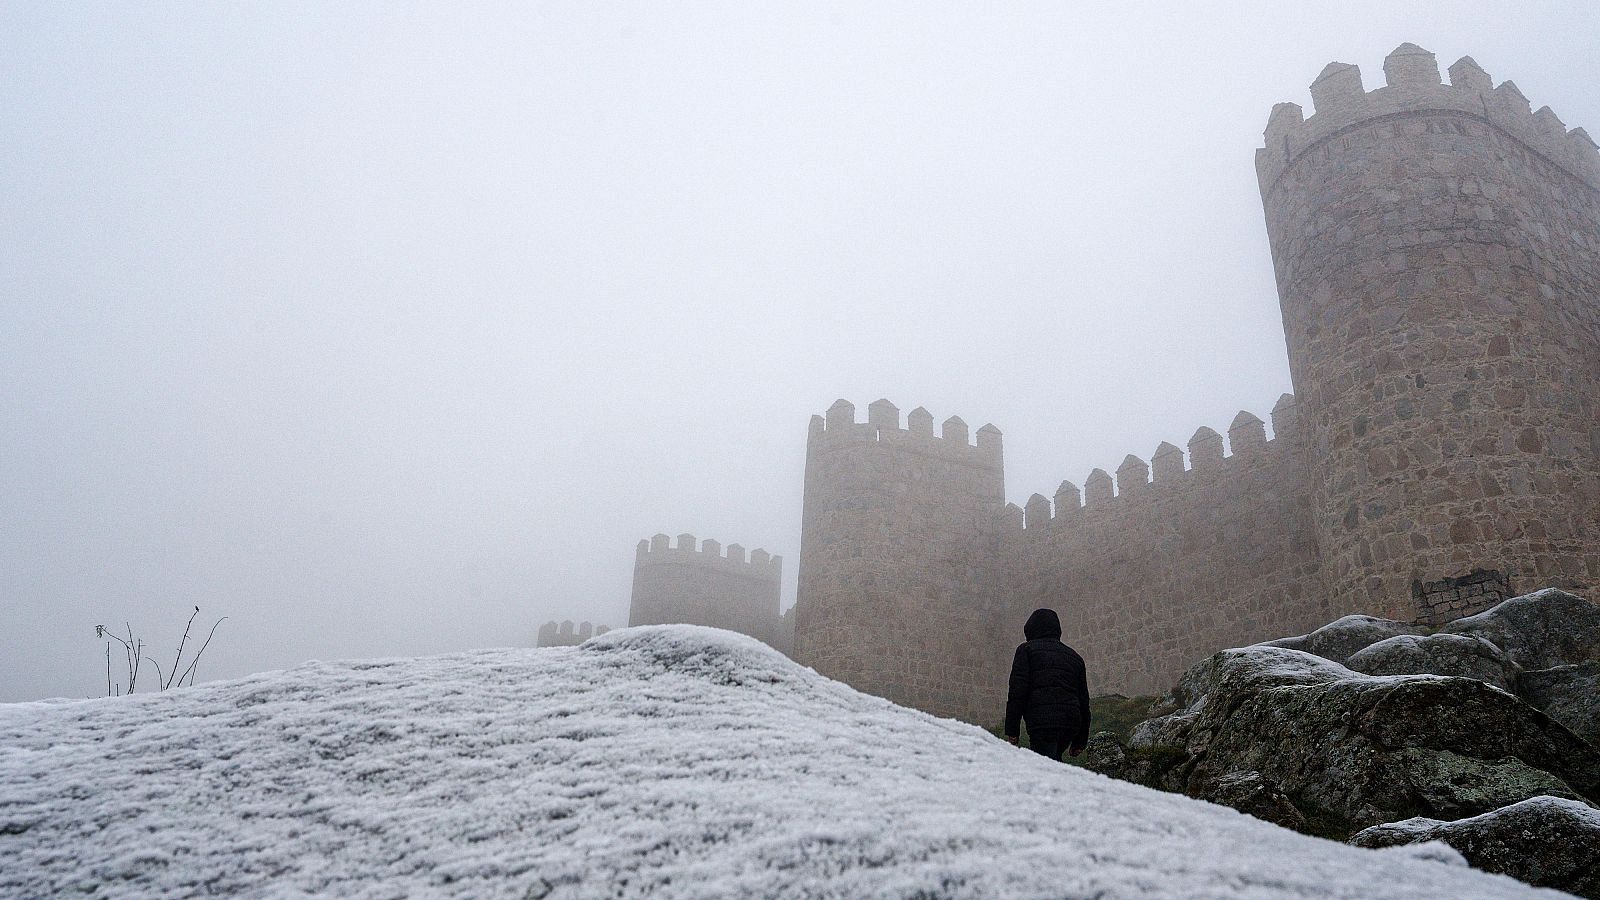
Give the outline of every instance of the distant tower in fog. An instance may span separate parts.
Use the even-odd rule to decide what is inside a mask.
[[[537,647],[555,647],[574,646],[582,643],[591,637],[605,634],[610,630],[605,626],[595,626],[586,621],[575,627],[571,619],[560,623],[548,622],[539,628],[537,642]]]
[[[637,546],[629,621],[630,626],[658,624],[695,624],[736,631],[756,638],[788,654],[792,648],[792,619],[780,615],[782,558],[757,548],[746,557],[745,547],[731,543],[724,552],[720,542],[708,539],[697,548],[694,534],[678,534],[676,547],[667,534],[659,534],[650,540],[641,540]]]
[[[979,716],[981,703],[970,688],[993,666],[994,596],[973,597],[969,566],[982,549],[974,538],[1004,505],[1001,432],[992,425],[982,426],[971,444],[967,424],[957,416],[947,419],[936,436],[932,414],[920,407],[910,412],[902,429],[898,409],[886,399],[869,404],[866,423],[855,422],[855,406],[841,399],[822,416],[812,416],[807,443],[799,595],[796,611],[796,660],[858,688],[947,716]]]

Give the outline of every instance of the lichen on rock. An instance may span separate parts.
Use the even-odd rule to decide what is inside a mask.
[[[1369,675],[1397,675],[1432,674],[1473,678],[1507,691],[1513,691],[1520,668],[1493,643],[1475,635],[1453,634],[1422,635],[1401,635],[1381,640],[1354,653],[1344,662],[1349,669]]]
[[[1351,615],[1300,637],[1222,651],[1189,669],[1165,701],[1174,711],[1135,726],[1127,746],[1098,750],[1122,778],[1224,804],[1303,831],[1341,839],[1364,828],[1413,817],[1447,820],[1476,816],[1543,795],[1575,802],[1600,800],[1600,749],[1513,692],[1519,690],[1572,721],[1593,721],[1595,664],[1524,673],[1517,663],[1568,659],[1585,652],[1559,631],[1561,621],[1572,621],[1581,634],[1594,609],[1579,597],[1548,591],[1507,602],[1458,630],[1434,635],[1388,620]],[[1490,633],[1516,648],[1516,656],[1502,650]]]
[[[1357,652],[1380,641],[1397,636],[1423,634],[1425,630],[1419,626],[1366,615],[1348,615],[1327,624],[1307,634],[1263,642],[1257,646],[1277,647],[1303,651],[1342,664]]]
[[[1448,822],[1429,818],[1416,818],[1367,828],[1350,839],[1353,845],[1372,848],[1396,847],[1442,841],[1457,851],[1475,868],[1506,874],[1533,885],[1551,887],[1589,898],[1600,898],[1600,812],[1575,800],[1539,796],[1471,818]]]
[[[1516,690],[1526,701],[1592,744],[1600,747],[1600,661],[1521,673]]]
[[[1479,636],[1491,641],[1523,669],[1536,670],[1600,660],[1600,606],[1578,596],[1556,589],[1545,589],[1527,595],[1511,598],[1482,613],[1449,623],[1441,629],[1441,633]]]

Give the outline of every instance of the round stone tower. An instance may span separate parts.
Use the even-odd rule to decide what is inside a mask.
[[[1316,114],[1306,119],[1294,103],[1274,107],[1257,164],[1300,416],[1308,429],[1315,519],[1331,596],[1340,610],[1437,621],[1475,612],[1506,595],[1554,585],[1591,593],[1600,583],[1600,155],[1583,129],[1567,130],[1548,106],[1535,113],[1513,83],[1496,86],[1470,57],[1451,65],[1446,86],[1431,52],[1404,43],[1384,63],[1387,86],[1366,92],[1356,66],[1331,63],[1310,87]]]
[[[858,689],[943,716],[988,722],[1004,699],[1004,654],[994,613],[998,601],[992,581],[993,549],[987,541],[1004,507],[1001,434],[992,424],[978,430],[975,446],[962,419],[950,417],[936,436],[932,414],[918,407],[901,427],[899,410],[886,399],[870,404],[867,423],[855,422],[855,406],[841,399],[822,416],[812,417],[807,447],[799,579],[794,642],[796,660]]]

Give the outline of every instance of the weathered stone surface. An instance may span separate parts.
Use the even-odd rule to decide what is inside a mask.
[[[1393,755],[1394,764],[1401,770],[1405,782],[1414,786],[1424,806],[1440,817],[1453,818],[1474,815],[1488,809],[1495,809],[1530,797],[1546,795],[1576,800],[1583,799],[1560,779],[1547,772],[1530,766],[1513,756],[1484,760],[1434,748],[1408,748]]]
[[[1129,766],[1126,749],[1112,732],[1103,731],[1092,734],[1085,748],[1083,766],[1089,769],[1114,778],[1127,779]]]
[[[878,421],[856,422],[853,406],[841,400],[823,417],[814,417],[807,441],[800,563],[800,595],[795,609],[795,658],[823,674],[904,705],[973,722],[999,722],[1005,697],[995,697],[991,687],[1003,682],[1026,615],[1004,628],[996,609],[992,546],[986,540],[1005,508],[1001,434],[991,425],[972,433],[960,417],[949,417],[938,435],[923,427],[903,428],[883,415]]]
[[[1264,687],[1298,684],[1322,684],[1355,674],[1338,664],[1304,651],[1258,645],[1248,648],[1229,650],[1213,655],[1184,674],[1167,699],[1166,705],[1176,708],[1174,712],[1148,720],[1134,727],[1130,741],[1131,746],[1142,749],[1159,746],[1178,746],[1186,743],[1198,716],[1207,709],[1213,696],[1242,695]]]
[[[1519,694],[1529,703],[1592,744],[1600,747],[1600,661],[1522,673],[1517,685]]]
[[[1298,810],[1277,784],[1256,772],[1228,774],[1197,789],[1194,795],[1198,798],[1230,807],[1246,814],[1295,830],[1306,830],[1307,824],[1304,815]]]
[[[1594,399],[1600,391],[1600,257],[1593,238],[1600,215],[1600,172],[1589,153],[1535,115],[1514,89],[1482,90],[1463,68],[1460,85],[1409,75],[1373,92],[1362,92],[1359,73],[1344,72],[1338,92],[1319,85],[1314,116],[1274,118],[1256,160],[1300,416],[1315,454],[1310,505],[1334,608],[1439,623],[1481,611],[1507,592],[1547,586],[1592,592],[1600,575],[1593,562],[1600,537],[1600,449],[1595,442]]]
[[[1262,645],[1303,651],[1343,664],[1354,654],[1376,643],[1398,636],[1423,634],[1425,629],[1413,625],[1366,615],[1348,615],[1301,636],[1265,641]]]
[[[1256,773],[1277,786],[1316,832],[1341,837],[1359,828],[1416,815],[1456,817],[1484,812],[1537,794],[1600,797],[1600,752],[1509,693],[1472,679],[1429,675],[1370,677],[1299,650],[1259,646],[1221,652],[1188,673],[1173,697],[1188,704],[1176,713],[1137,726],[1129,754],[1165,752],[1170,759],[1156,775],[1130,765],[1130,776],[1148,784],[1205,796],[1212,785],[1245,773]]]
[[[1519,668],[1493,643],[1475,636],[1451,634],[1438,634],[1428,636],[1402,635],[1377,642],[1356,652],[1346,662],[1348,669],[1370,675],[1401,675],[1432,674],[1472,678],[1511,692],[1516,684]]]
[[[1590,653],[1591,605],[1570,595],[1548,591],[1508,601],[1464,624],[1459,633],[1399,634],[1368,643],[1366,638],[1402,626],[1350,616],[1305,636],[1221,652],[1186,671],[1164,702],[1175,711],[1135,725],[1128,745],[1102,748],[1114,776],[1216,802],[1297,830],[1395,850],[1402,846],[1454,863],[1456,854],[1441,848],[1441,840],[1474,866],[1590,897],[1600,897],[1600,814],[1588,805],[1600,800],[1600,748],[1591,743],[1600,714],[1600,660],[1524,672],[1485,635],[1494,634],[1531,661],[1566,659]],[[1348,656],[1347,666],[1283,643]]]
[[[1403,854],[1407,857],[1456,866],[1471,867],[1463,855],[1442,841],[1432,840],[1414,844],[1401,844],[1385,847],[1373,848],[1374,852]]]
[[[1561,590],[1547,589],[1507,600],[1482,613],[1450,623],[1440,630],[1444,633],[1478,636],[1491,641],[1524,669],[1536,670],[1600,660],[1600,605]]]
[[[1600,898],[1600,812],[1577,801],[1537,796],[1478,816],[1450,822],[1421,817],[1372,827],[1357,833],[1350,841],[1357,846],[1378,848],[1442,841],[1462,854],[1472,866],[1488,871],[1502,873],[1534,885],[1553,888],[1588,898]]]

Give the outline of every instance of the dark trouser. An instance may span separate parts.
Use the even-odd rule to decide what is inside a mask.
[[[1068,747],[1068,732],[1064,729],[1034,730],[1029,728],[1029,739],[1030,749],[1053,760],[1059,761]]]

